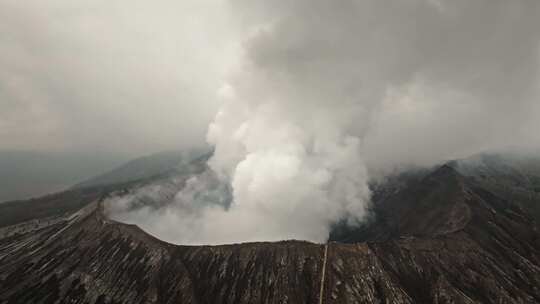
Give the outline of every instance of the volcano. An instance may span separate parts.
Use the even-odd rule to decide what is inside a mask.
[[[540,241],[536,219],[526,206],[502,192],[493,191],[484,180],[479,180],[474,170],[461,171],[454,162],[433,169],[395,177],[373,187],[374,221],[356,229],[337,224],[327,244],[317,244],[303,241],[260,242],[213,246],[186,246],[170,244],[155,238],[136,226],[118,222],[109,218],[104,205],[109,194],[139,186],[145,182],[140,180],[119,184],[72,190],[28,202],[6,203],[0,205],[3,214],[0,232],[0,303],[536,303],[540,302]],[[491,172],[489,185],[504,181],[508,176]],[[40,207],[58,206],[56,213],[38,212]],[[169,173],[157,178],[168,179]]]

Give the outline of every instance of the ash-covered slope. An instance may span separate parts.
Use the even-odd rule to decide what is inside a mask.
[[[48,221],[54,218],[60,217],[67,213],[72,213],[105,195],[116,193],[120,195],[125,195],[147,186],[159,186],[163,188],[163,197],[154,200],[141,197],[138,203],[140,205],[151,204],[158,205],[167,203],[176,192],[180,191],[184,185],[186,180],[193,176],[201,173],[207,169],[206,163],[210,153],[206,150],[187,150],[189,151],[166,152],[153,155],[149,157],[134,160],[108,173],[85,182],[65,191],[28,200],[5,202],[0,204],[0,228],[20,223],[26,221]]]
[[[309,303],[315,301],[321,262],[321,246],[304,242],[259,243],[211,247],[188,247],[171,245],[153,238],[135,226],[118,223],[106,219],[97,203],[94,203],[63,221],[37,231],[20,235],[13,235],[0,240],[0,303],[238,303],[271,302]]]
[[[135,226],[118,223],[106,218],[96,202],[70,216],[20,234],[12,228],[9,235],[0,239],[0,303],[525,303],[540,303],[540,245],[535,222],[527,217],[520,208],[470,183],[450,167],[446,166],[384,198],[378,205],[379,219],[373,228],[348,232],[344,240],[351,244],[330,242],[328,246],[297,241],[240,244],[221,246],[177,246],[157,240]],[[373,239],[378,241],[355,243],[355,239]]]
[[[469,179],[471,183],[474,183],[507,200],[518,203],[522,206],[538,221],[540,220],[540,157],[528,155],[516,155],[482,154],[461,160],[452,162],[451,165],[458,171]]]

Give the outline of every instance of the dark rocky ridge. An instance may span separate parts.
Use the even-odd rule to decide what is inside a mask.
[[[254,243],[218,246],[178,246],[159,241],[136,227],[108,220],[96,202],[76,213],[31,232],[13,235],[0,239],[0,303],[319,303],[319,293],[323,267],[324,245],[295,241],[272,243]],[[450,167],[444,167],[382,199],[377,205],[377,219],[374,225],[363,229],[343,231],[334,238],[351,244],[329,242],[322,303],[540,303],[540,241],[535,222],[524,213],[521,208],[470,182]]]

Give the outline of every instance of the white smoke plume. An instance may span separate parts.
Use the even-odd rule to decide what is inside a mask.
[[[538,72],[540,53],[540,2],[524,0],[439,0],[251,1],[237,0],[231,2],[243,29],[248,29],[238,64],[218,93],[222,104],[208,131],[207,141],[216,147],[209,165],[221,180],[231,185],[233,198],[230,207],[211,205],[197,209],[196,216],[180,214],[178,221],[193,228],[177,233],[196,238],[179,241],[218,243],[240,241],[295,239],[326,241],[331,224],[345,218],[351,224],[362,222],[369,213],[369,190],[367,186],[370,177],[405,164],[429,165],[443,160],[510,145],[519,145],[539,138],[529,129],[538,125]]]

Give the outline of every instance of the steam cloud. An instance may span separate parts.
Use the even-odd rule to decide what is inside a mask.
[[[209,164],[213,172],[194,177],[166,210],[162,227],[176,227],[167,240],[183,243],[223,243],[237,241],[296,239],[326,241],[332,223],[345,219],[352,224],[362,222],[369,213],[369,179],[401,165],[428,165],[447,159],[511,145],[519,145],[539,139],[530,129],[538,126],[540,11],[540,1],[467,0],[345,1],[301,0],[297,1],[233,1],[232,6],[240,13],[241,27],[250,29],[242,45],[243,53],[238,65],[219,92],[222,105],[208,131],[207,140],[216,150]],[[232,187],[231,204],[205,203],[216,199],[194,199],[192,193],[212,193],[217,180]],[[157,213],[149,212],[141,217],[148,221]]]

